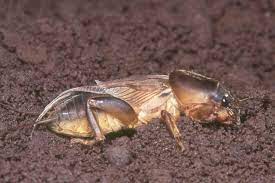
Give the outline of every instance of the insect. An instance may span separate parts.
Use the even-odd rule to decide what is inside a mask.
[[[166,125],[168,130],[181,150],[184,150],[180,131],[177,126],[181,112],[193,120],[201,123],[218,122],[226,125],[240,122],[240,118],[237,100],[216,80],[207,77],[191,71],[181,70],[176,70],[167,75],[151,75],[135,77],[104,82],[96,81],[97,85],[93,86],[86,86],[70,89],[62,93],[46,106],[44,110],[37,119],[33,129],[40,124],[46,124],[49,129],[58,134],[73,137],[71,142],[77,142],[85,144],[92,144],[104,140],[106,134],[129,128],[135,128],[150,123],[153,118],[160,118]]]

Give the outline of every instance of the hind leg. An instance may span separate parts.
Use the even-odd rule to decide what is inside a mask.
[[[99,125],[99,120],[101,119],[97,119],[94,114],[96,110],[99,110],[107,113],[118,119],[121,123],[127,127],[130,127],[136,124],[138,121],[137,115],[132,107],[126,102],[118,98],[117,98],[110,96],[101,96],[97,97],[92,97],[87,100],[87,104],[86,111],[87,117],[90,124],[95,133],[95,140],[97,141],[101,141],[105,139],[105,137],[102,131],[104,131],[103,127]]]
[[[90,104],[90,98],[87,103],[86,114],[87,114],[88,122],[89,122],[91,126],[94,131],[95,135],[95,140],[97,141],[101,141],[105,140],[105,137],[101,129],[100,128],[99,124],[92,110],[92,106]]]

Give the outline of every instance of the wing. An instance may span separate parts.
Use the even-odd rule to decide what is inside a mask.
[[[82,86],[84,87],[79,87],[70,89],[65,91],[60,94],[47,105],[39,116],[36,120],[37,123],[39,121],[54,107],[58,105],[69,98],[81,92],[92,93],[96,95],[102,94],[106,94],[106,92],[102,88],[95,86]]]
[[[125,79],[120,80],[116,80],[105,82],[103,82],[97,81],[97,83],[100,88],[104,88],[106,93],[126,101],[127,102],[132,106],[135,108],[137,108],[151,99],[156,96],[160,95],[169,88],[168,85],[168,76],[166,75],[150,75],[146,76],[136,76]]]
[[[74,88],[67,90],[63,92],[50,102],[39,116],[36,121],[37,122],[41,120],[52,108],[58,105],[70,97],[76,94],[81,92],[92,93],[96,95],[107,94],[120,98],[124,100],[133,106],[137,106],[138,107],[167,88],[168,84],[168,75],[149,75],[147,76],[140,76],[130,77],[126,79],[116,80],[105,82],[101,82],[96,79],[97,86],[86,86]]]

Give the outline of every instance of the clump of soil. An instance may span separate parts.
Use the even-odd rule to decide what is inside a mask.
[[[275,6],[273,1],[229,1],[225,0],[147,1],[91,1],[85,0],[78,2],[72,0],[56,1],[44,1],[28,0],[20,2],[11,1],[0,8],[0,107],[0,182],[157,182],[272,182],[272,174],[274,175],[274,143],[275,120],[274,116],[275,68],[275,30]],[[166,74],[173,70],[180,68],[194,70],[205,75],[216,78],[225,84],[239,98],[252,97],[256,98],[242,103],[242,125],[232,127],[198,124],[183,116],[179,124],[186,147],[185,153],[179,152],[164,125],[157,120],[147,126],[143,127],[130,137],[117,138],[92,147],[77,145],[71,145],[69,139],[55,135],[42,127],[37,130],[32,140],[29,138],[33,124],[37,116],[30,113],[38,113],[61,91],[78,86],[95,84],[94,80],[108,80],[141,74]],[[17,111],[24,111],[29,113],[21,113]]]

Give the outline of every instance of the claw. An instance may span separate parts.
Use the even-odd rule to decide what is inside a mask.
[[[182,138],[180,137],[176,137],[175,140],[176,138],[177,146],[181,152],[185,151],[185,148],[182,142]]]

